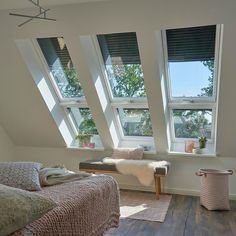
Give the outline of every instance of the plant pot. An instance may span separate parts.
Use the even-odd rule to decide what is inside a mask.
[[[86,148],[95,148],[95,143],[83,143],[83,146],[81,147]]]
[[[92,135],[88,134],[81,134],[77,136],[77,138],[79,141],[79,147],[84,147],[89,144],[91,143],[91,139]]]

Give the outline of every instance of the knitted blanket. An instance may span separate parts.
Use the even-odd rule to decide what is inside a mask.
[[[116,182],[111,176],[99,175],[97,176],[92,176],[76,181],[43,188],[43,190],[38,192],[44,196],[49,197],[57,203],[57,207],[47,213],[39,219],[28,225],[24,228],[13,233],[14,236],[60,236],[103,236],[106,230],[112,227],[117,227],[119,222],[119,197],[118,186]]]

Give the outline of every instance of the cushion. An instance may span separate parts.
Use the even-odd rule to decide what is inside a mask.
[[[115,165],[116,164],[107,164],[102,162],[104,161],[100,160],[85,160],[87,161],[83,161],[79,163],[79,167],[81,170],[86,169],[90,170],[111,171],[117,172],[118,171]]]
[[[79,168],[86,171],[87,168],[87,170],[102,171],[111,171],[118,172],[118,171],[115,164],[109,163],[104,163],[103,160],[87,160],[85,161],[81,161],[79,164]],[[156,167],[155,172],[155,174],[162,176],[166,176],[168,173],[170,167],[170,163],[168,162],[166,162],[166,164],[162,166]]]
[[[119,149],[114,149],[113,151],[112,158],[115,159],[126,159],[141,160],[143,157],[143,148],[137,148],[129,149],[121,148]]]
[[[20,188],[26,190],[39,190],[41,189],[39,179],[39,169],[41,168],[42,164],[33,162],[0,162],[0,184],[2,184],[17,188]]]
[[[38,219],[50,210],[56,206],[56,203],[49,199],[44,197],[37,193],[27,191],[15,188],[0,184],[0,213],[1,211],[0,218],[0,235],[7,235],[25,226],[35,220]]]

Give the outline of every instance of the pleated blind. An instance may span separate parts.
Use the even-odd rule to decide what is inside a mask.
[[[215,47],[216,29],[216,25],[209,25],[211,26],[193,27],[189,28],[185,28],[166,30],[167,41],[168,53],[168,61],[171,62],[199,61],[213,60],[215,55]]]
[[[104,62],[106,65],[119,64],[141,64],[140,59],[137,40],[136,33],[134,32],[131,32],[127,33],[119,33],[111,34],[97,35],[97,37],[101,50]]]
[[[37,40],[42,51],[49,66],[50,67],[52,66],[57,58],[59,58],[63,67],[66,68],[72,66],[71,58],[70,57],[69,53],[65,44],[61,45],[59,43],[60,38],[55,38],[57,37],[53,38],[43,38],[37,39]]]

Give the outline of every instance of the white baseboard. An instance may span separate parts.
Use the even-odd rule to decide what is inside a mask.
[[[152,186],[148,187],[143,186],[139,185],[141,186],[129,185],[123,184],[119,184],[120,189],[133,190],[140,191],[155,192],[154,188]]]
[[[184,189],[170,188],[164,188],[161,190],[165,193],[176,194],[182,195],[195,196],[200,196],[200,192],[197,190]],[[119,185],[120,189],[134,190],[139,191],[155,192],[154,187],[150,186],[151,187],[140,186],[142,185],[138,186],[130,185],[121,184]],[[236,200],[236,194],[229,194],[230,201],[231,200]]]

